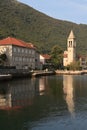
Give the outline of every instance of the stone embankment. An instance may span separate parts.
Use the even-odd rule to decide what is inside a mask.
[[[53,71],[35,71],[32,73],[32,77],[33,77],[46,76],[50,75],[54,75],[57,74]]]
[[[0,80],[8,80],[12,79],[12,75],[10,74],[3,74],[1,75],[0,76]]]
[[[28,77],[32,78],[33,77],[46,76],[50,75],[54,75],[56,73],[53,71],[42,71],[38,70],[40,71],[36,71],[22,70],[17,70],[15,69],[7,70],[3,69],[5,70],[0,70],[0,80],[9,80],[10,78],[10,80],[14,78],[19,78]]]
[[[24,70],[10,69],[0,69],[0,80],[10,80],[14,78],[18,78],[27,77],[31,77],[32,76],[32,72],[28,70]]]
[[[60,74],[69,75],[78,75],[87,74],[87,70],[76,71],[68,70],[56,70],[56,72],[55,70],[56,74]]]
[[[53,71],[36,71],[22,70],[18,70],[14,69],[16,70],[0,70],[0,80],[10,80],[14,78],[19,78],[28,77],[32,78],[33,77],[46,76],[58,74],[59,75],[78,75],[87,74],[87,70],[78,71],[74,71],[62,70],[56,70],[55,72]]]

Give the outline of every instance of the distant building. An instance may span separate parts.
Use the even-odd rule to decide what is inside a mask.
[[[68,38],[67,39],[67,49],[68,50],[64,51],[63,66],[65,66],[69,65],[73,62],[76,61],[76,39],[74,34],[72,30],[71,31]]]
[[[51,65],[51,56],[47,54],[42,54],[44,55],[40,55],[40,60],[41,68],[49,68]]]
[[[83,69],[87,69],[87,57],[83,56],[85,57],[81,56],[79,57],[80,67]]]
[[[50,62],[51,58],[51,56],[47,54],[43,54],[41,55],[40,56],[40,61],[42,64],[46,64]]]
[[[2,40],[0,40],[0,54],[6,54],[7,58],[7,62],[6,62],[5,66],[14,66],[18,69],[29,69],[27,68],[35,69],[36,67],[38,68],[40,63],[39,56],[39,54],[36,48],[33,44],[29,43],[27,43],[23,41],[10,37],[6,38]]]

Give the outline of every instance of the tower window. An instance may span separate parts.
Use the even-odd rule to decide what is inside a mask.
[[[72,40],[71,42],[71,48],[72,46]]]
[[[69,47],[72,47],[72,41],[69,41]]]

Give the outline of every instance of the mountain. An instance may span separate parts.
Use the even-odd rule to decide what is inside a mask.
[[[77,40],[77,52],[80,54],[86,54],[87,50],[87,25],[83,24],[77,24],[72,22],[55,19],[44,14],[34,9],[29,6],[19,2],[16,0],[1,0],[0,3],[0,39],[10,36],[23,40],[27,42],[31,42],[37,46],[42,52],[49,52],[53,46],[57,44],[63,48],[65,51],[66,47],[67,38],[71,29],[73,29],[74,32]]]

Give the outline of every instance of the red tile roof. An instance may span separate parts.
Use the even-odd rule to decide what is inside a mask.
[[[0,40],[0,45],[13,45],[22,47],[31,48],[35,49],[34,45],[30,43],[27,43],[21,40],[15,39],[17,38],[8,37],[2,40]]]
[[[67,58],[68,56],[68,54],[64,54],[64,58]]]
[[[51,57],[51,56],[47,54],[43,54],[42,56],[46,59],[50,59]]]

